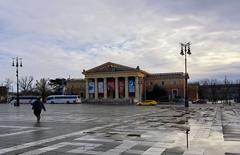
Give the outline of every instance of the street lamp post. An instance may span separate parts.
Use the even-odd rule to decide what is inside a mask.
[[[185,80],[185,107],[189,107],[188,98],[188,80],[187,82],[188,78],[187,74],[188,76],[187,69],[187,54],[190,55],[191,53],[190,48],[190,44],[192,43],[188,42],[186,43],[180,43],[181,47],[181,51],[180,54],[185,56],[185,76],[184,74]]]
[[[22,67],[23,66],[22,63],[22,58],[21,58],[15,57],[17,58],[13,58],[12,66],[15,67],[16,67],[16,71],[17,83],[17,100],[16,104],[13,105],[18,106],[20,105],[19,102],[19,84],[18,71],[18,67]]]

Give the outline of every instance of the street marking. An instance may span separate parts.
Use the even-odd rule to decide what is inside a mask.
[[[165,148],[153,147],[150,148],[141,155],[158,155],[162,154],[165,150]]]
[[[32,128],[34,127],[21,126],[10,126],[4,125],[0,125],[0,128],[14,128],[23,129]]]
[[[96,144],[82,143],[78,143],[79,146],[82,146],[75,149],[68,151],[68,153],[82,153],[88,151],[97,147],[101,145],[102,144]],[[71,145],[76,145],[74,143]]]
[[[104,153],[104,155],[116,155],[114,154],[118,155],[128,150],[139,143],[140,142],[132,141],[124,140],[122,144],[118,146],[113,149],[111,149]]]
[[[82,143],[78,143],[74,142],[76,143],[68,142],[63,142],[61,143],[60,143],[46,147],[31,151],[23,153],[24,154],[19,154],[22,155],[31,155],[35,154],[33,155],[44,153],[50,151],[52,151],[58,149],[62,147],[69,146],[69,145],[72,146],[81,146],[77,148],[69,151],[67,152],[72,153],[82,153],[97,147],[101,145],[102,144],[98,144]]]
[[[103,138],[99,139],[100,138],[95,138],[92,136],[87,135],[79,138],[77,138],[74,140],[81,141],[93,141],[106,142],[112,142],[115,140]]]
[[[117,125],[117,123],[113,123],[111,124],[105,125],[98,127],[96,127],[92,128],[79,131],[67,134],[54,137],[50,138],[37,141],[33,142],[25,143],[26,144],[17,145],[12,147],[1,149],[0,150],[0,154],[6,153],[9,152],[18,150],[23,149],[34,146],[50,142],[66,138],[73,136],[79,135],[83,135],[85,131],[86,132],[89,132],[104,128],[109,127],[116,125]]]
[[[0,137],[3,137],[16,135],[28,133],[42,130],[50,129],[51,128],[41,127],[36,127],[20,126],[6,126],[2,125],[1,127],[0,125],[0,128],[12,128],[11,131],[13,131],[14,129],[15,132],[3,134],[0,134]],[[28,129],[30,130],[25,130],[23,129]],[[18,131],[20,130],[24,130],[24,131]]]
[[[0,137],[3,137],[15,135],[27,133],[38,131],[41,131],[39,130],[29,130],[25,131],[21,131],[12,133],[2,134],[1,133]]]
[[[106,152],[100,151],[94,151],[90,150],[84,153],[92,155],[97,155],[101,154],[102,155],[106,155],[104,153]]]

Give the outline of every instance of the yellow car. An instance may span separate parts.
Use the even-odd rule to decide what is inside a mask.
[[[146,101],[139,102],[135,105],[144,106],[152,106],[157,104],[157,102],[153,100],[144,100]]]

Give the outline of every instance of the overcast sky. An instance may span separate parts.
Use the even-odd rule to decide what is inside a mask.
[[[23,66],[19,72],[20,76],[34,76],[35,79],[46,78],[83,78],[82,70],[91,68],[109,61],[133,67],[140,66],[141,69],[151,73],[178,72],[184,71],[184,57],[180,55],[180,47],[179,42],[186,42],[191,41],[191,45],[192,55],[188,56],[188,70],[190,75],[191,81],[195,81],[207,78],[216,78],[221,80],[226,76],[230,79],[235,80],[240,79],[240,74],[239,70],[240,66],[240,0],[0,0],[0,83],[9,78],[16,81],[15,72],[15,68],[11,67],[12,58],[17,56],[23,58]]]

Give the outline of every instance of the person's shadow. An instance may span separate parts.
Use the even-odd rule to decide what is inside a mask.
[[[35,122],[34,125],[34,127],[42,127],[41,124],[41,122]]]

